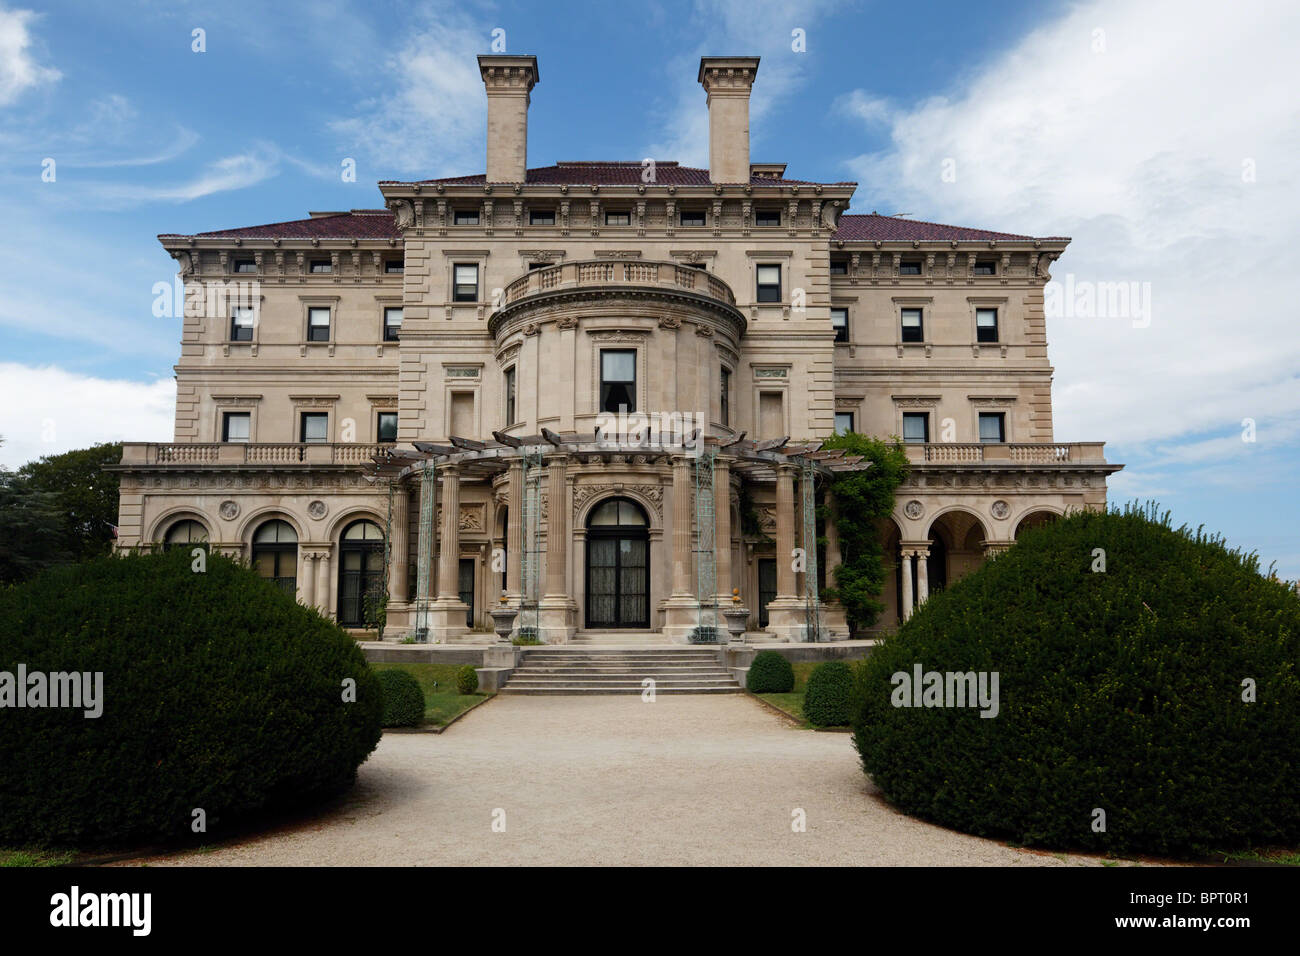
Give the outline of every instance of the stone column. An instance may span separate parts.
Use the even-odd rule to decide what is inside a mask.
[[[839,544],[835,505],[833,495],[827,493],[828,514],[825,524],[826,547],[825,552],[825,579],[828,589],[836,586],[835,570],[841,565],[842,559]],[[837,601],[825,602],[825,625],[831,640],[848,639],[849,629],[845,610],[841,602]]]
[[[569,589],[568,574],[568,520],[570,504],[567,477],[567,455],[557,454],[547,458],[546,573],[544,592],[539,604],[540,632],[539,637],[547,643],[566,643],[574,634],[577,605]]]
[[[315,603],[315,552],[305,551],[300,552],[301,567],[299,573],[299,579],[300,603],[307,607],[313,607]]]
[[[719,604],[723,607],[730,606],[732,594],[731,537],[731,510],[730,459],[720,456],[715,459],[714,473],[715,547],[715,580]]]
[[[913,608],[912,563],[913,552],[909,549],[903,549],[902,554],[902,559],[899,572],[902,576],[901,582],[902,586],[902,607],[900,611],[901,621],[905,622],[910,618]]]
[[[693,525],[692,492],[692,460],[686,456],[674,456],[673,469],[672,590],[674,596],[689,596],[693,595],[692,575],[693,565],[691,548]]]
[[[929,592],[928,583],[928,548],[924,549],[918,549],[916,556],[917,564],[917,608],[928,599]]]
[[[511,604],[518,607],[522,600],[522,564],[524,544],[523,508],[524,492],[524,460],[520,458],[511,460],[508,471],[508,505],[507,570],[507,601]]]
[[[330,583],[330,552],[326,550],[316,553],[317,574],[316,578],[315,601],[316,605],[325,617],[334,618],[333,612],[332,589]]]
[[[461,602],[458,593],[460,476],[458,465],[443,465],[438,468],[442,489],[442,520],[440,529],[437,597],[430,607],[429,635],[432,642],[445,643],[468,632],[466,624],[467,605]]]
[[[399,484],[393,490],[389,551],[391,564],[389,578],[389,605],[403,605],[407,602],[409,578],[408,540],[409,510],[408,489],[405,484]]]
[[[789,463],[777,465],[776,500],[776,548],[777,594],[768,605],[768,631],[787,641],[802,641],[807,639],[807,616],[805,604],[797,589],[797,577],[793,567],[793,552],[796,546],[795,531],[795,495],[794,488],[795,466]]]

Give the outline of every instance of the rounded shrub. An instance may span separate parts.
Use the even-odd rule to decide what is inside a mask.
[[[423,692],[416,678],[408,672],[399,668],[385,668],[377,672],[383,695],[383,712],[382,723],[384,727],[418,726],[423,719],[425,711],[425,700]]]
[[[851,699],[854,683],[853,669],[844,661],[829,661],[818,665],[812,672],[807,683],[803,707],[804,715],[812,725],[823,727],[848,725],[851,718]]]
[[[1121,512],[1082,512],[1025,533],[1012,549],[933,597],[858,669],[854,739],[866,771],[889,800],[907,812],[959,829],[1028,844],[1131,853],[1191,854],[1271,843],[1295,845],[1300,839],[1300,603],[1293,588],[1260,575],[1256,557],[1228,549],[1220,539],[1169,525],[1168,516],[1132,506]],[[975,707],[951,706],[982,678],[986,695]]]
[[[455,676],[458,693],[462,695],[472,695],[478,690],[478,678],[475,668],[467,663],[458,669]]]
[[[51,569],[18,586],[0,590],[0,701],[14,691],[20,666],[27,672],[27,701],[33,701],[32,674],[86,674],[99,716],[86,716],[86,707],[0,708],[0,844],[109,846],[190,835],[195,810],[203,810],[210,835],[232,822],[317,801],[346,789],[379,740],[382,703],[378,683],[357,645],[344,631],[248,568],[217,555],[206,555],[206,567],[196,571],[189,549],[164,554],[106,558]]]
[[[775,651],[760,651],[753,660],[748,671],[746,686],[753,693],[780,693],[793,691],[795,680],[792,664],[784,657]]]

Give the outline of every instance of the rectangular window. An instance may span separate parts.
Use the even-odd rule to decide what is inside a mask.
[[[251,342],[253,338],[254,324],[254,310],[250,307],[234,307],[232,311],[230,341],[235,342]]]
[[[398,412],[379,412],[377,416],[377,441],[382,442],[396,442],[398,429]]]
[[[636,411],[636,352],[632,350],[602,350],[600,354],[601,364],[600,404],[601,411],[610,413],[629,412]]]
[[[830,259],[830,275],[847,275],[849,263],[847,259]]]
[[[385,307],[384,312],[383,341],[398,341],[401,326],[403,319],[403,307]]]
[[[998,333],[997,310],[993,308],[982,308],[976,310],[977,342],[984,343],[998,343]]]
[[[330,309],[326,307],[313,307],[308,309],[308,332],[307,341],[312,342],[327,342],[330,338]]]
[[[903,438],[906,443],[925,443],[929,441],[929,413],[903,413]]]
[[[515,424],[516,420],[516,368],[513,366],[505,371],[505,395],[506,415],[505,424],[509,426]]]
[[[454,211],[453,217],[454,225],[480,225],[480,214],[478,210],[459,209]]]
[[[781,226],[781,211],[778,209],[757,209],[755,212],[755,226]]]
[[[781,267],[777,265],[758,265],[756,269],[757,277],[757,301],[761,303],[766,302],[782,302],[781,285]]]
[[[854,415],[850,412],[835,412],[834,421],[835,434],[840,435],[854,431]]]
[[[453,301],[462,302],[473,302],[478,301],[478,266],[474,264],[454,264],[454,278]]]
[[[251,414],[247,412],[228,412],[223,414],[222,431],[222,442],[240,442],[245,443],[250,440],[251,420]]]
[[[307,443],[325,443],[328,438],[328,413],[301,413],[300,442]]]
[[[309,268],[311,274],[319,274],[332,273],[332,260],[311,260]]]
[[[390,259],[385,261],[384,266],[384,270],[385,274],[404,274],[404,259]]]
[[[725,426],[730,426],[730,413],[731,371],[723,366],[720,373],[720,423]]]
[[[902,276],[918,276],[922,275],[922,264],[921,260],[903,260],[900,264],[899,274]]]
[[[901,312],[901,341],[905,343],[914,342],[924,342],[924,336],[922,309],[918,308],[903,308]]]
[[[252,259],[239,259],[234,261],[234,273],[256,273],[256,262]]]
[[[553,209],[530,209],[529,216],[530,225],[540,225],[553,226],[555,223],[555,213]]]
[[[543,262],[530,262],[528,265],[528,270],[531,271],[538,269],[547,267],[551,263]]]
[[[625,226],[630,225],[630,212],[615,212],[607,211],[605,214],[605,226]]]
[[[706,222],[705,214],[704,210],[694,210],[682,209],[680,215],[680,224],[683,226],[694,226],[701,227],[705,226]]]
[[[973,274],[977,276],[991,276],[996,275],[996,260],[977,260],[974,266]]]
[[[835,333],[835,337],[834,341],[837,343],[845,343],[849,342],[848,318],[848,312],[847,308],[831,308],[831,323]]]
[[[1005,441],[1005,414],[1001,412],[993,413],[985,413],[981,412],[978,417],[980,442],[985,443],[1000,443]]]

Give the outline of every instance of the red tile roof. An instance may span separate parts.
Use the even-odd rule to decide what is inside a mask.
[[[841,217],[833,239],[848,241],[888,241],[1009,240],[1023,241],[1032,240],[1036,237],[934,223],[872,213],[863,215],[846,214]],[[1068,237],[1040,237],[1064,241]]]
[[[642,183],[642,163],[638,161],[569,161],[550,166],[526,170],[526,185],[638,185]],[[680,166],[676,161],[657,161],[655,165],[655,185],[711,186],[708,169]],[[486,185],[486,177],[483,173],[477,175],[424,180],[420,184],[463,185]],[[819,185],[810,181],[752,176],[749,183],[755,187],[769,187],[787,185]],[[840,182],[820,185],[857,185],[853,183]]]
[[[198,233],[191,238],[243,238],[254,239],[273,238],[298,239],[401,239],[401,233],[396,227],[393,213],[386,209],[358,210],[316,216],[306,219]],[[174,234],[161,234],[159,239],[192,237]]]

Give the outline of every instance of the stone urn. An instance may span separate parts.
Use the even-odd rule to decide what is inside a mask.
[[[738,589],[733,589],[732,601],[731,605],[721,608],[721,613],[725,617],[730,643],[743,643],[745,631],[749,616],[749,611],[740,601]]]
[[[498,606],[489,612],[494,622],[494,629],[499,642],[509,643],[515,620],[519,610],[506,604],[506,597],[503,595]]]

